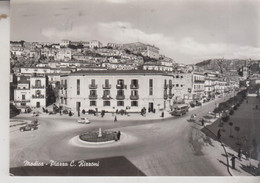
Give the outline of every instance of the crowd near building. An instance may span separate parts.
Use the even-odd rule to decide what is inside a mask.
[[[75,42],[68,40],[62,40],[59,44],[55,43],[49,43],[27,42],[23,41],[17,42],[11,42],[11,66],[10,89],[11,95],[10,99],[17,108],[24,110],[28,107],[33,108],[37,108],[46,107],[48,98],[51,90],[55,90],[56,105],[76,111],[86,110],[104,110],[110,112],[114,112],[118,110],[126,110],[130,112],[139,112],[142,110],[149,112],[153,112],[165,110],[169,111],[173,109],[175,105],[182,103],[188,103],[194,100],[200,101],[206,98],[212,98],[218,95],[231,91],[238,87],[238,82],[226,79],[222,74],[217,72],[204,70],[199,72],[197,67],[193,65],[178,64],[172,59],[160,54],[159,50],[156,46],[138,42],[125,44],[109,43],[105,46],[100,42],[96,40]],[[244,78],[248,77],[246,68],[243,68]]]

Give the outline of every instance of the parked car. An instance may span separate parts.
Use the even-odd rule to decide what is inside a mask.
[[[39,112],[33,112],[32,116],[35,117],[39,116]]]
[[[89,124],[90,124],[90,122],[88,118],[81,118],[77,120],[78,123]]]
[[[196,102],[195,101],[191,101],[190,103],[190,107],[192,107],[192,108],[196,106]]]
[[[199,101],[198,102],[197,100],[195,105],[197,106],[201,106],[203,104]]]
[[[20,127],[20,130],[21,132],[26,131],[32,131],[38,129],[38,125],[32,124],[28,124],[25,126]]]

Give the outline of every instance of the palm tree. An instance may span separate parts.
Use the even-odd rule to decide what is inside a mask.
[[[233,137],[232,133],[232,129],[233,123],[231,122],[229,122],[230,130],[230,137]]]

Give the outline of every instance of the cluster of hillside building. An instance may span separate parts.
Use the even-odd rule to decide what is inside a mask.
[[[74,42],[67,40],[62,40],[60,44],[41,43],[11,42],[11,62],[13,65],[10,77],[11,87],[11,100],[17,108],[24,109],[27,107],[35,108],[46,107],[47,102],[49,95],[46,88],[60,91],[56,97],[56,104],[64,108],[68,108],[74,111],[88,110],[90,109],[99,111],[103,110],[111,112],[122,109],[131,112],[139,112],[143,109],[147,109],[147,111],[172,110],[174,106],[179,103],[187,103],[193,100],[201,100],[215,97],[215,95],[226,93],[239,87],[238,82],[230,80],[218,72],[206,71],[191,65],[177,64],[172,59],[160,54],[157,47],[139,42],[135,43],[123,44],[109,43],[104,47],[100,41],[78,42]],[[14,64],[23,60],[32,60],[34,64],[30,66],[16,66]]]

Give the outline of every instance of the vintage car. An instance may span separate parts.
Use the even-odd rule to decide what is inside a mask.
[[[89,124],[90,124],[90,122],[88,118],[81,118],[77,120],[78,123]]]
[[[20,127],[20,130],[21,132],[26,131],[32,131],[38,129],[38,125],[36,124],[28,124],[25,126]]]

